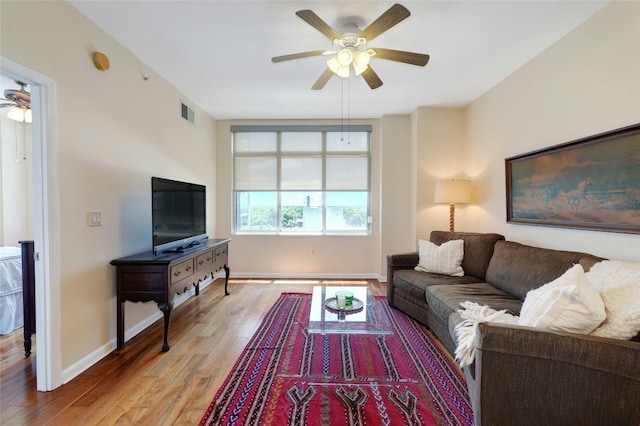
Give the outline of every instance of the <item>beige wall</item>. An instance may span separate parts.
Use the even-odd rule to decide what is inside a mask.
[[[60,306],[52,306],[54,313],[60,315],[62,338],[62,370],[69,370],[93,353],[110,350],[115,339],[116,321],[115,281],[113,268],[108,264],[112,259],[151,249],[150,179],[152,175],[206,184],[209,196],[208,233],[215,235],[215,160],[215,121],[193,105],[196,113],[195,126],[180,118],[180,102],[189,100],[143,64],[66,2],[3,2],[1,6],[1,52],[3,57],[10,59],[55,81],[57,105],[57,153],[60,174],[48,177],[59,183],[59,199],[53,202],[59,206],[60,228],[51,232],[60,235]],[[126,329],[130,328],[158,311],[154,303],[136,304],[126,303]],[[91,55],[94,50],[102,51],[110,57],[111,69],[105,72],[98,71],[92,64]],[[87,227],[88,210],[102,210],[104,226]],[[143,72],[150,77],[145,82]]]
[[[380,166],[380,208],[381,217],[377,224],[380,229],[381,241],[380,240],[381,255],[379,271],[383,280],[386,276],[386,256],[390,254],[413,250],[416,239],[416,163],[416,140],[412,126],[413,118],[407,115],[388,115],[381,118]]]
[[[464,173],[463,154],[463,131],[462,110],[450,108],[419,107],[416,114],[417,126],[417,156],[419,160],[417,175],[417,239],[428,239],[431,230],[449,230],[449,205],[433,204],[436,181],[450,179],[469,179]],[[475,228],[462,222],[461,210],[468,206],[457,206],[455,231],[471,231]]]
[[[31,124],[20,123],[10,119],[3,115],[0,119],[0,246],[8,246],[19,247],[19,241],[33,239],[33,177],[32,162],[33,156],[31,148]]]
[[[475,224],[473,230],[498,232],[513,240],[548,247],[590,252],[604,257],[640,261],[640,239],[637,235],[506,224],[504,158],[640,122],[640,2],[614,2],[474,102],[465,110],[464,123],[466,133],[464,162],[466,174],[473,177],[481,193],[479,203],[463,212],[464,222]]]

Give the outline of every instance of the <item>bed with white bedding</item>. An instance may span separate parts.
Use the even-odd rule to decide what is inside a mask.
[[[9,333],[14,330],[23,327],[24,322],[23,309],[23,297],[21,251],[20,247],[6,247],[0,247],[0,335]]]

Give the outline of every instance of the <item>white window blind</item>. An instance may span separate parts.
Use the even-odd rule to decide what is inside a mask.
[[[349,126],[347,133],[341,126],[232,126],[233,156],[234,229],[235,233],[278,233],[285,234],[308,233],[327,233],[368,234],[370,209],[370,126]]]

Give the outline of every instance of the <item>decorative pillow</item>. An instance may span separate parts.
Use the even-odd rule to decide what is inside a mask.
[[[419,240],[419,263],[414,270],[453,276],[464,276],[464,271],[461,265],[464,254],[464,240],[451,240],[444,243],[439,246],[424,240]]]
[[[519,324],[522,325],[583,334],[589,334],[605,320],[606,314],[603,300],[587,279],[581,264],[576,264],[557,279],[536,289],[529,291],[524,301],[520,314]]]
[[[610,260],[605,260],[596,264],[585,274],[587,278],[603,299],[607,315],[606,319],[591,335],[628,340],[640,333],[640,263]]]

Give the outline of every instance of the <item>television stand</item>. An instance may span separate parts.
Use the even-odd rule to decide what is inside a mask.
[[[225,295],[229,295],[227,288],[230,271],[228,264],[228,244],[231,239],[209,239],[205,244],[197,245],[185,252],[164,253],[157,255],[150,251],[123,258],[112,260],[110,264],[116,266],[117,292],[117,349],[124,349],[124,301],[141,302],[155,301],[162,312],[164,317],[164,338],[162,351],[166,353],[170,348],[168,341],[168,331],[171,311],[173,307],[174,296],[187,292],[191,287],[195,287],[195,295],[199,296],[199,286],[200,282],[210,277],[215,279],[216,273],[225,270]]]

